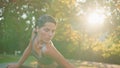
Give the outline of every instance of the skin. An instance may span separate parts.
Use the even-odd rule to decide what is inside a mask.
[[[28,46],[25,50],[22,56],[18,62],[19,63],[13,64],[8,64],[8,66],[6,67],[11,68],[19,68],[24,62],[28,57],[30,55],[32,48],[32,42],[31,42],[35,34],[34,33],[35,30],[38,34],[37,37],[36,37],[34,42],[33,45],[34,45],[33,49],[39,54],[40,54],[40,48],[43,43],[44,43],[48,46],[46,46],[46,51],[43,53],[48,56],[49,56],[53,59],[60,65],[63,67],[61,68],[76,68],[66,60],[54,46],[55,45],[51,42],[53,41],[51,41],[55,34],[56,26],[54,23],[48,22],[46,23],[45,23],[43,27],[39,28],[37,27],[34,31],[33,29],[32,36],[30,42]]]

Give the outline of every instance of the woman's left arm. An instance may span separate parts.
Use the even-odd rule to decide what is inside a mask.
[[[47,54],[55,60],[57,60],[55,61],[63,67],[66,68],[75,68],[74,65],[67,61],[64,57],[65,56],[61,56],[63,55],[55,48],[53,44],[50,44],[53,46],[49,46],[47,52]]]

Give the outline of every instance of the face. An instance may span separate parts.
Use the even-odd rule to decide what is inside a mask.
[[[47,43],[51,41],[50,40],[54,37],[56,28],[56,25],[54,23],[48,22],[46,23],[45,23],[43,27],[39,28],[38,29],[38,34],[40,41]]]

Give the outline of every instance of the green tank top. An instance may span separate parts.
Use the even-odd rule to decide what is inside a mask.
[[[45,50],[47,49],[45,44],[43,44],[40,50],[41,54],[40,55],[38,54],[37,53],[33,48],[34,45],[33,44],[32,46],[32,54],[38,61],[39,62],[43,64],[52,64],[54,62],[53,59],[48,56],[44,55]],[[32,45],[33,43],[35,38],[37,37],[35,36],[32,41]]]

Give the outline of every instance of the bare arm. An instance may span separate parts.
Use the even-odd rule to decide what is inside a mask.
[[[72,64],[67,61],[60,53],[54,46],[50,46],[48,49],[48,55],[49,55],[54,59],[55,59],[58,64],[59,64],[64,68],[75,68]]]
[[[18,62],[18,66],[21,66],[28,57],[31,52],[31,41],[28,46],[25,50],[22,56]]]
[[[32,40],[34,36],[34,32],[32,32],[32,36],[29,44],[25,50],[22,56],[18,62],[17,64],[10,64],[9,63],[8,68],[19,68],[24,62],[28,57],[30,55],[32,47]]]
[[[23,55],[18,62],[18,65],[21,66],[28,57],[30,55],[32,47],[32,42],[34,37],[35,37],[34,31],[33,29],[31,39],[29,44],[25,50],[23,54]]]

